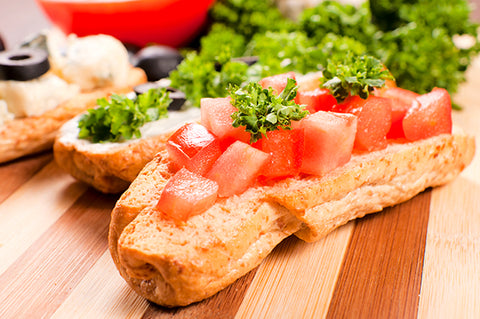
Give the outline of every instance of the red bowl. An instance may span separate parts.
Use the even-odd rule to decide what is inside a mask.
[[[150,43],[156,43],[175,47],[179,47],[187,44],[198,34],[206,20],[208,11],[214,0],[37,0],[37,2],[51,22],[67,34],[73,33],[82,36],[98,34],[106,34],[111,35],[125,43],[137,45],[142,47]]]

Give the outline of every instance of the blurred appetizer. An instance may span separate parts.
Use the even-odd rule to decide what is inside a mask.
[[[57,30],[50,30],[26,42],[19,48],[0,52],[0,162],[4,162],[51,148],[55,135],[62,124],[88,108],[94,106],[97,99],[115,92],[120,93],[131,91],[132,87],[145,82],[146,78],[144,71],[131,65],[128,59],[128,54],[122,43],[110,36],[102,35],[79,37],[73,35],[65,36]]]
[[[363,56],[327,66],[318,88],[297,92],[295,74],[290,73],[269,77],[242,87],[230,88],[228,98],[205,98],[201,100],[201,121],[184,124],[167,139],[165,149],[146,165],[117,203],[112,213],[109,235],[109,248],[119,272],[135,291],[149,300],[167,307],[184,306],[204,299],[216,293],[259,265],[278,243],[292,234],[308,242],[316,241],[349,221],[410,199],[427,188],[444,184],[455,178],[471,161],[475,151],[475,138],[452,127],[450,94],[440,87],[422,95],[392,86],[391,77],[378,60]]]

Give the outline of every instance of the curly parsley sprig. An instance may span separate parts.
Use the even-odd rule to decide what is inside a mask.
[[[339,103],[349,96],[357,95],[364,99],[366,99],[375,87],[382,87],[387,79],[394,79],[390,73],[379,60],[371,56],[358,56],[348,55],[345,59],[339,62],[330,60],[326,68],[323,72],[322,85],[330,90]]]
[[[112,94],[109,100],[103,98],[97,100],[98,108],[90,109],[81,117],[78,126],[80,130],[78,137],[82,139],[88,139],[95,143],[104,142],[118,142],[124,140],[128,140],[134,137],[138,138],[141,137],[140,129],[145,123],[157,120],[162,117],[166,117],[168,113],[167,108],[171,101],[169,94],[165,88],[158,88],[156,89],[151,89],[145,93],[138,95],[135,99],[131,99],[123,95]]]
[[[232,99],[232,105],[239,110],[232,114],[234,128],[235,127],[245,126],[247,132],[251,133],[251,137],[250,142],[253,143],[257,141],[269,131],[277,130],[281,128],[286,129],[291,129],[291,121],[297,121],[305,117],[308,113],[303,106],[297,104],[293,101],[297,92],[297,88],[295,80],[288,78],[286,88],[277,96],[274,92],[272,88],[264,89],[258,82],[251,82],[241,89],[235,86],[229,88],[230,96]]]

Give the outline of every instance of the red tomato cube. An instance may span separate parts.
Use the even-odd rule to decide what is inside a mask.
[[[228,197],[233,195],[242,193],[254,184],[262,168],[268,161],[270,155],[247,144],[240,141],[236,141],[228,147],[224,153],[220,156],[214,164],[211,170],[207,173],[206,177],[216,182],[219,187],[218,192],[218,196],[223,197]]]
[[[403,129],[403,119],[416,98],[420,96],[420,95],[412,91],[397,87],[388,88],[376,91],[376,95],[392,99],[392,122],[390,130],[387,134],[387,138],[395,139],[396,138],[404,138],[405,136]]]
[[[250,134],[246,132],[244,127],[238,127],[236,128],[232,126],[233,120],[231,115],[238,110],[229,102],[231,101],[229,97],[225,98],[205,98],[201,99],[201,123],[210,131],[221,140],[222,144],[228,146],[236,140],[247,142],[250,140]]]
[[[452,130],[451,98],[447,90],[440,88],[435,88],[430,92],[422,95],[416,99],[412,106],[407,112],[403,120],[403,129],[408,140],[413,141],[427,138],[445,133],[450,134]]]
[[[262,170],[260,174],[268,179],[289,177],[297,175],[299,172],[303,155],[303,140],[304,138],[303,129],[295,129],[291,130],[277,130],[267,132],[267,136],[259,140],[260,144],[260,148],[262,151],[271,155],[269,160]]]
[[[222,150],[219,139],[216,139],[210,143],[200,150],[185,164],[185,168],[186,168],[192,172],[196,173],[200,175],[205,176],[206,174],[211,168],[215,162],[222,154]]]
[[[290,72],[286,73],[272,76],[266,77],[260,80],[259,83],[264,89],[271,87],[276,95],[279,95],[285,88],[287,84],[288,78],[291,78],[295,80],[295,73],[293,72]]]
[[[214,135],[207,130],[204,126],[197,123],[187,123],[182,126],[169,137],[166,143],[166,148],[168,152],[174,168],[178,170],[179,169],[186,166],[197,153],[205,147],[217,139]]]
[[[311,113],[314,113],[320,110],[327,111],[331,111],[333,107],[337,104],[336,98],[332,95],[328,89],[324,89],[316,88],[315,90],[307,91],[298,91],[295,100],[296,103],[302,105],[306,105],[306,109]]]
[[[202,213],[214,204],[217,198],[218,186],[215,182],[197,174],[191,172],[182,167],[174,176],[172,176],[165,186],[162,192],[156,207],[160,212],[169,218],[178,221],[185,221],[191,216]]]
[[[322,175],[346,163],[350,160],[356,134],[357,124],[357,120],[356,116],[350,114],[319,111],[310,115],[300,121],[304,130],[304,152],[300,172],[316,175]]]
[[[391,106],[392,102],[390,99],[371,95],[367,99],[363,99],[358,96],[353,96],[346,99],[344,103],[346,107],[344,111],[353,114],[357,116],[357,131],[355,139],[354,148],[360,150],[372,151],[382,149],[387,146],[387,140],[386,136],[390,129],[391,125]]]

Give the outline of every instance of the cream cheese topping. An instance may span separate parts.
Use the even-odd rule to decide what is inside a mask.
[[[67,81],[79,85],[82,90],[92,90],[96,88],[108,86],[124,86],[128,79],[128,73],[131,66],[129,60],[128,53],[124,45],[118,40],[111,36],[101,34],[92,36],[78,37],[74,35],[63,37],[55,32],[50,32],[47,37],[47,44],[52,68],[61,77]]]
[[[38,116],[49,110],[54,108],[59,104],[79,93],[80,90],[78,86],[69,84],[54,74],[49,72],[36,79],[28,81],[15,81],[11,80],[5,81],[0,81],[0,98],[6,103],[8,111],[16,117],[21,117]]]
[[[8,111],[7,103],[4,100],[0,99],[0,128],[7,122],[12,120],[14,119],[14,115]]]
[[[104,153],[119,147],[123,147],[127,144],[137,141],[139,139],[133,139],[122,142],[111,142],[93,143],[86,139],[79,139],[78,136],[79,132],[78,123],[82,115],[81,114],[63,125],[58,135],[61,143],[66,145],[70,144],[74,144],[79,151],[87,151],[93,153]],[[195,107],[189,107],[179,111],[168,111],[168,118],[163,118],[153,122],[148,122],[140,129],[142,137],[140,138],[148,138],[174,131],[185,123],[189,122],[198,121],[200,118],[200,109]]]

